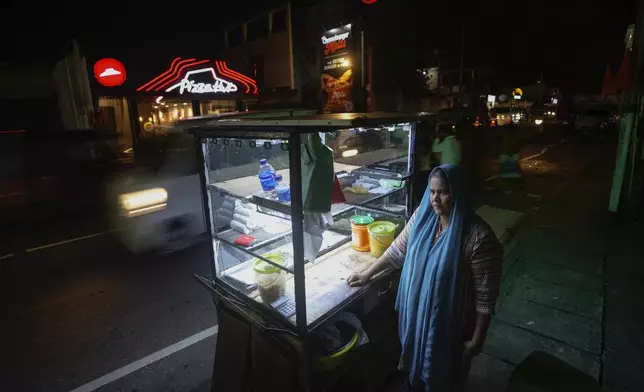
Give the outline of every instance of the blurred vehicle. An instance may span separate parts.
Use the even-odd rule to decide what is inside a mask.
[[[578,112],[574,120],[574,130],[582,133],[587,136],[592,134],[604,136],[616,128],[617,122],[617,115],[607,107],[598,106],[596,107],[587,107]]]
[[[126,247],[136,253],[147,251],[159,251],[168,252],[184,248],[194,243],[198,236],[206,232],[197,164],[197,155],[193,136],[189,131],[205,123],[224,119],[272,117],[299,116],[315,114],[315,110],[268,110],[266,111],[234,112],[217,115],[195,117],[179,121],[167,130],[167,135],[148,138],[137,147],[135,158],[138,168],[132,172],[113,181],[108,192],[110,219],[111,224]],[[224,165],[249,164],[256,170],[260,158],[267,158],[271,163],[272,148],[240,149],[235,146],[222,146],[221,161],[211,163],[210,168]],[[271,141],[257,140],[257,146],[264,146]]]

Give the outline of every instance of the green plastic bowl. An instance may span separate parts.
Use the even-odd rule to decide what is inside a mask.
[[[313,362],[314,370],[319,372],[332,370],[338,367],[344,363],[346,356],[356,345],[360,335],[357,330],[354,335],[350,341],[343,347],[338,350],[327,356],[318,356],[313,358]]]

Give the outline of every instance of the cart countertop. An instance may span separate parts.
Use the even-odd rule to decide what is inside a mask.
[[[305,268],[306,306],[307,316],[307,325],[311,325],[334,309],[363,288],[349,286],[346,280],[350,274],[362,272],[377,260],[370,252],[360,252],[353,249],[350,242],[321,257],[313,263],[308,263]],[[231,276],[240,275],[241,279],[249,279],[252,274],[251,263],[247,262],[233,268],[234,272],[228,271]],[[289,275],[286,284],[286,296],[293,301],[295,300],[293,275]],[[257,302],[262,303],[258,290],[253,290],[248,296]],[[296,325],[296,316],[292,315],[288,320]]]

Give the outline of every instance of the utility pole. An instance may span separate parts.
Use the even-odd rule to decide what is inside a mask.
[[[460,56],[460,60],[459,81],[458,98],[459,106],[461,103],[462,92],[463,86],[463,81],[464,63],[464,59],[465,37],[465,26],[464,19],[462,19],[461,50]]]

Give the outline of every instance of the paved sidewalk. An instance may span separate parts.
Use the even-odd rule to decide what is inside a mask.
[[[644,376],[642,372],[644,368],[644,300],[644,262],[644,229],[636,230],[620,226],[613,228],[609,241],[610,252],[607,254],[605,272],[607,284],[605,325],[606,347],[603,380],[604,390],[613,392],[630,391],[644,391]]]
[[[610,166],[597,160],[586,167],[564,188],[559,196],[543,203],[539,210],[525,221],[504,261],[501,295],[494,320],[489,332],[484,352],[473,364],[470,383],[472,391],[503,391],[513,368],[536,349],[551,353],[602,382],[604,363],[602,355],[605,345],[605,269],[610,229],[606,205],[608,193],[604,184],[609,184]]]

